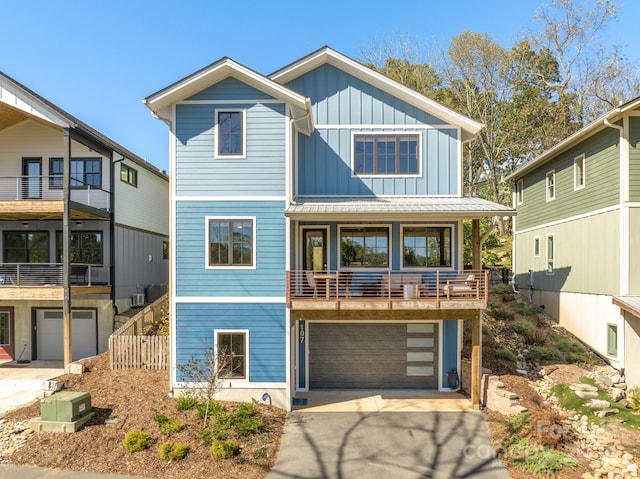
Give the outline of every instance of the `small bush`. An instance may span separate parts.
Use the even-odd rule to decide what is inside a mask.
[[[177,399],[176,404],[176,409],[179,411],[184,411],[193,409],[197,406],[198,402],[197,398],[190,396],[182,396]]]
[[[510,329],[520,335],[530,340],[531,340],[534,334],[535,329],[534,325],[530,322],[525,320],[518,320],[510,324]]]
[[[160,430],[163,435],[169,436],[180,431],[186,427],[185,422],[179,419],[171,419],[161,424],[160,425]]]
[[[502,309],[492,309],[488,311],[488,314],[497,320],[506,321],[510,321],[514,319],[514,315],[510,312]]]
[[[529,420],[531,416],[531,412],[524,412],[513,416],[508,417],[507,421],[507,425],[509,432],[513,435],[524,436],[530,429]]]
[[[508,303],[512,302],[516,300],[516,298],[515,294],[504,294],[502,297],[502,299],[504,303]]]
[[[207,446],[211,446],[215,440],[223,441],[227,439],[229,435],[229,429],[221,429],[214,427],[210,426],[205,428],[198,432],[198,438],[203,444]]]
[[[561,354],[556,350],[541,346],[533,346],[530,350],[526,352],[524,356],[526,360],[531,361],[557,361],[561,360]]]
[[[482,327],[482,334],[485,336],[490,337],[494,337],[494,334],[489,324],[485,322],[483,322]]]
[[[238,406],[238,410],[236,414],[239,417],[249,417],[255,415],[257,412],[256,407],[254,403],[250,402],[251,403],[242,403]]]
[[[571,456],[555,449],[539,447],[527,449],[526,454],[517,455],[513,456],[512,461],[520,467],[524,471],[537,477],[555,477],[556,473],[565,468],[567,468],[573,471],[578,467],[579,463]]]
[[[213,457],[217,459],[228,459],[234,457],[239,451],[239,446],[235,442],[231,441],[225,441],[215,440],[212,444],[210,450]]]
[[[514,307],[516,311],[520,314],[524,316],[531,316],[539,314],[542,312],[542,309],[538,306],[534,304],[517,303]]]
[[[189,450],[188,446],[184,444],[169,442],[169,441],[162,444],[161,448],[160,455],[163,460],[172,461],[176,461],[181,460],[185,458]]]
[[[267,457],[267,450],[264,446],[260,448],[253,451],[252,455],[254,459],[262,459]]]
[[[513,291],[511,285],[502,283],[497,283],[492,289],[493,293],[498,294],[513,294]]]
[[[154,442],[153,438],[147,433],[142,431],[134,430],[128,433],[125,437],[123,441],[123,445],[127,451],[131,453],[147,449],[151,446]]]
[[[549,337],[549,333],[547,329],[538,327],[534,329],[534,330],[532,335],[530,339],[533,344],[540,346],[545,345],[547,342]]]
[[[169,418],[163,413],[156,412],[153,416],[153,420],[160,425],[164,424],[169,421]]]
[[[224,406],[219,402],[215,400],[208,401],[208,417],[216,417],[220,412],[224,412]],[[198,418],[204,419],[207,412],[207,401],[201,401],[196,404],[196,408],[198,412]]]
[[[631,389],[627,392],[628,407],[636,412],[640,412],[640,387],[636,387]]]
[[[506,349],[500,349],[496,352],[496,356],[501,359],[509,361],[514,363],[517,362],[517,358],[515,354],[512,352]]]
[[[259,432],[263,425],[263,417],[248,417],[240,420],[234,425],[234,429],[236,433],[240,436],[245,436]]]
[[[572,352],[575,353],[586,353],[587,351],[586,347],[581,343],[560,335],[553,334],[549,337],[558,350],[568,353]]]

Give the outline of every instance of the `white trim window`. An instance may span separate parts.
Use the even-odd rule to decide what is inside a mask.
[[[402,227],[402,268],[426,267],[441,268],[448,268],[452,266],[452,225],[440,226],[406,225]]]
[[[221,217],[205,217],[206,227],[206,269],[255,269],[256,265],[256,217],[237,217],[233,218]]]
[[[549,234],[546,236],[547,244],[546,252],[547,256],[547,262],[546,275],[553,275],[555,271],[555,238],[554,234]]]
[[[613,357],[618,357],[618,325],[609,323],[607,325],[607,355]]]
[[[417,133],[395,133],[391,132],[381,133],[354,133],[352,135],[352,174],[362,177],[377,176],[420,176],[421,164],[420,160],[421,142],[421,135]]]
[[[214,158],[219,159],[246,159],[246,110],[242,109],[216,109],[214,114],[215,116],[215,141],[216,145]]]
[[[546,201],[551,201],[555,199],[556,187],[556,182],[555,169],[546,174]]]
[[[339,228],[340,250],[340,266],[348,268],[381,268],[385,269],[390,267],[390,246],[391,242],[390,233],[390,226],[372,225],[370,226],[343,226]]]
[[[533,245],[533,256],[537,258],[538,257],[540,257],[540,236],[536,236],[532,239],[534,240]]]
[[[585,166],[586,168],[585,154],[582,154],[574,159],[574,190],[579,190],[585,188],[586,172]]]
[[[249,330],[214,330],[215,342],[215,349],[216,369],[221,377],[228,379],[249,381]]]
[[[516,199],[517,205],[523,204],[523,197],[524,183],[523,179],[519,179],[516,183]]]

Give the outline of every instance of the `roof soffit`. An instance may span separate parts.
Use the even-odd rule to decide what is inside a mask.
[[[319,50],[269,75],[271,79],[279,83],[284,84],[324,64],[329,64],[406,102],[418,108],[461,128],[463,142],[471,139],[482,129],[483,125],[442,105],[435,101],[391,79],[328,47],[324,47]]]

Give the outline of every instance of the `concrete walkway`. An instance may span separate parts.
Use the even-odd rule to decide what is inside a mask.
[[[88,472],[79,472],[28,466],[19,466],[4,464],[0,464],[0,479],[149,479],[138,476],[129,476],[113,474],[104,474]]]
[[[0,417],[7,412],[28,404],[42,397],[43,391],[41,387],[41,382],[52,379],[64,374],[63,361],[34,361],[24,364],[18,364],[12,361],[5,361],[0,364]]]
[[[490,446],[485,421],[480,411],[450,412],[312,412],[300,410],[290,413],[287,419],[278,460],[266,479],[317,478],[348,478],[414,479],[423,478],[446,479],[456,478],[485,479],[509,479],[508,473]]]

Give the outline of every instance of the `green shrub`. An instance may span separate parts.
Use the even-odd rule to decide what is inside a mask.
[[[508,303],[512,302],[516,300],[516,298],[515,294],[504,294],[502,297],[502,299],[504,303]]]
[[[541,346],[533,346],[530,350],[526,352],[524,356],[526,360],[531,361],[550,361],[554,360],[558,361],[561,360],[561,354],[556,350]]]
[[[640,387],[636,387],[629,390],[627,394],[628,407],[634,411],[640,412]]]
[[[231,458],[236,455],[239,451],[239,446],[235,442],[231,441],[225,441],[215,440],[212,444],[210,450],[213,457],[217,459],[227,459]]]
[[[517,362],[517,358],[515,354],[510,351],[506,349],[499,349],[496,353],[496,357],[512,362]]]
[[[508,417],[507,422],[510,432],[515,433],[521,432],[524,429],[528,431],[530,427],[529,420],[531,416],[531,412],[523,412],[516,415]]]
[[[490,325],[486,322],[483,322],[482,327],[482,334],[485,336],[490,337],[494,337],[494,334],[492,330]]]
[[[185,458],[189,451],[189,447],[185,444],[169,442],[169,441],[162,444],[161,448],[160,455],[163,460],[172,461],[177,461]]]
[[[155,412],[153,416],[153,420],[160,425],[164,424],[169,421],[169,418],[163,413]]]
[[[255,415],[257,412],[256,407],[254,403],[250,402],[251,403],[241,403],[238,407],[236,414],[239,417],[249,417]]]
[[[262,459],[267,457],[267,450],[264,446],[260,448],[253,451],[252,455],[254,459]]]
[[[215,417],[221,412],[225,412],[224,405],[219,402],[215,400],[208,401],[208,417]],[[207,412],[207,401],[205,400],[197,403],[196,408],[198,412],[198,418],[204,419]]]
[[[176,403],[176,407],[178,411],[184,411],[193,409],[197,406],[198,402],[197,398],[190,396],[182,396],[177,399]]]
[[[528,339],[532,339],[535,331],[535,326],[531,322],[524,320],[518,320],[510,324],[510,329],[520,335]]]
[[[239,421],[235,423],[234,428],[235,432],[240,436],[245,436],[259,432],[263,425],[263,418],[258,416],[259,417],[249,417],[240,419]]]
[[[541,447],[528,448],[525,454],[515,455],[512,458],[512,462],[517,465],[526,472],[537,477],[555,477],[556,473],[565,468],[567,468],[573,471],[579,466],[579,462],[569,455],[559,450]]]
[[[126,450],[131,453],[147,449],[151,446],[154,442],[153,438],[148,433],[141,431],[136,430],[132,430],[124,437],[123,444]]]
[[[186,427],[185,422],[179,419],[171,419],[161,424],[160,425],[160,430],[163,435],[169,436],[180,431]]]
[[[534,304],[517,303],[514,307],[516,311],[520,314],[524,316],[530,316],[539,314],[543,311],[540,307]]]
[[[587,348],[581,343],[560,335],[553,334],[549,337],[558,350],[568,353],[587,353]]]
[[[514,319],[514,317],[513,313],[503,309],[489,309],[488,314],[497,320],[506,321],[510,321]]]
[[[222,441],[227,439],[229,434],[229,429],[222,429],[215,427],[209,426],[198,432],[198,438],[203,444],[210,447],[215,440],[220,440]]]
[[[568,363],[579,364],[589,364],[593,363],[593,358],[587,353],[581,353],[571,352],[567,354],[565,359]]]

